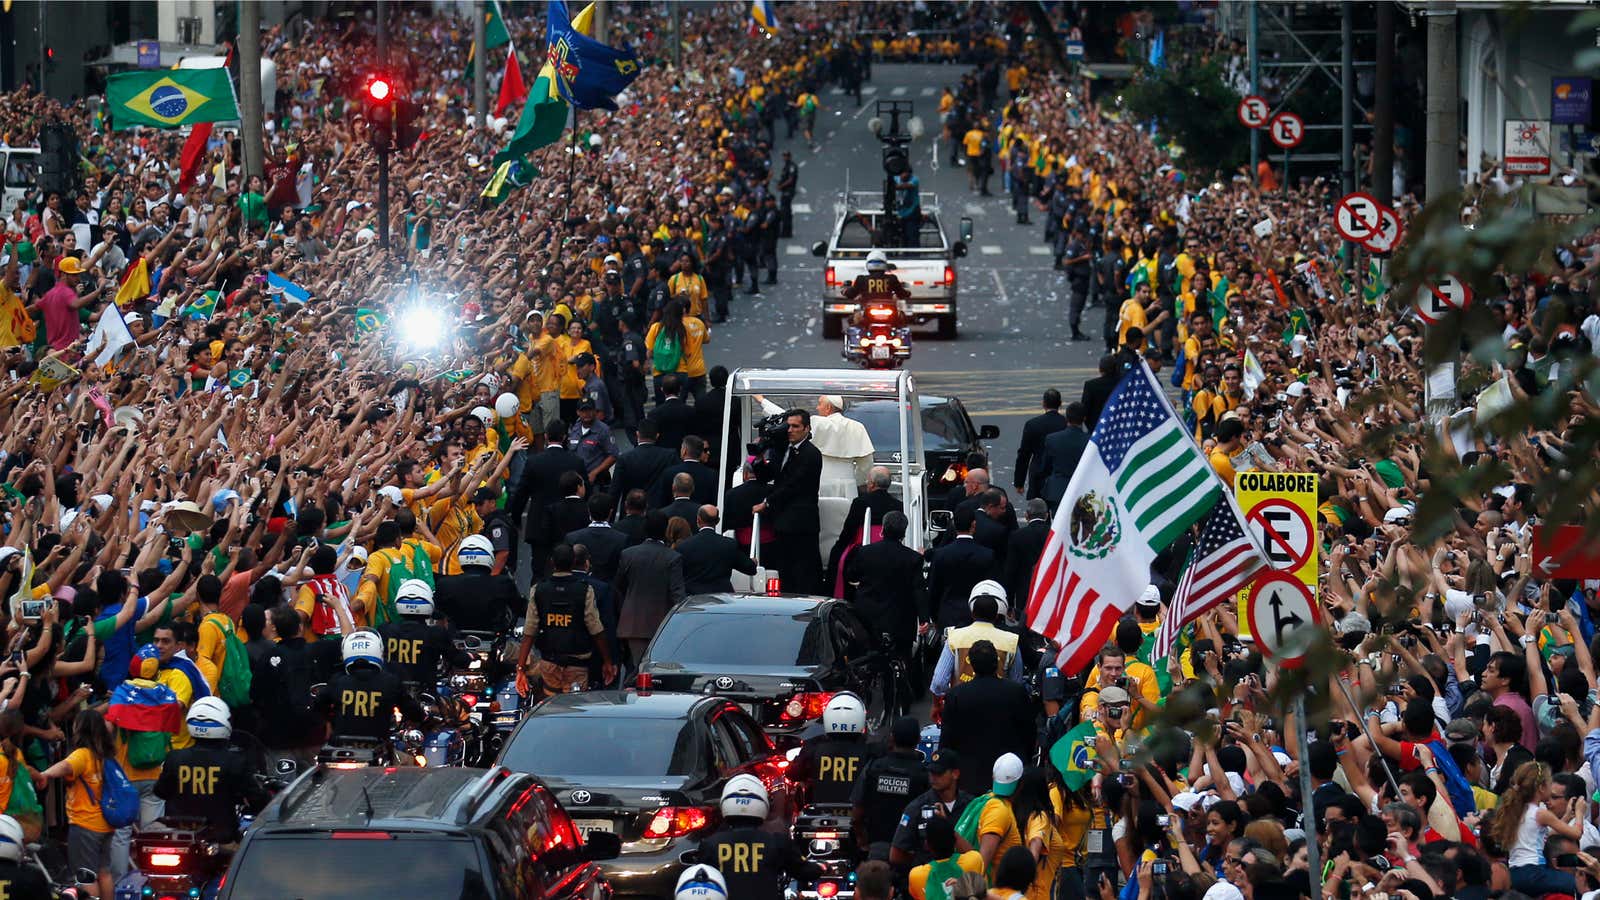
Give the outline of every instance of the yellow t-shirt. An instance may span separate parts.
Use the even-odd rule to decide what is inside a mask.
[[[1050,818],[1042,813],[1035,813],[1027,824],[1024,840],[1029,846],[1036,838],[1043,843],[1043,852],[1039,858],[1035,880],[1025,894],[1027,900],[1050,900],[1053,882],[1057,871],[1061,866],[1069,863],[1076,849],[1077,841],[1066,833],[1062,798],[1057,787],[1052,786],[1050,790],[1051,800],[1056,818],[1062,827],[1052,825]],[[1081,810],[1082,825],[1087,828],[1088,816],[1087,810]]]
[[[592,344],[586,337],[574,341],[569,338],[563,338],[562,354],[563,364],[563,371],[559,390],[561,400],[576,400],[582,398],[584,383],[577,373],[577,367],[571,364],[570,360],[582,353],[594,353]]]
[[[709,292],[705,278],[697,273],[678,272],[668,279],[669,294],[675,298],[681,295],[688,296],[687,313],[700,319],[707,313],[706,302]]]
[[[1212,467],[1230,487],[1234,485],[1236,474],[1231,462],[1231,457],[1226,451],[1214,450],[1210,453],[1209,460]]]
[[[1085,858],[1080,858],[1080,849],[1085,847],[1087,833],[1092,823],[1092,812],[1084,806],[1066,806],[1058,818],[1061,824],[1060,829],[1062,839],[1070,849],[1062,865],[1077,866],[1085,863]]]
[[[562,363],[558,356],[556,339],[546,335],[542,335],[531,342],[529,355],[532,365],[532,377],[538,393],[554,392],[559,390]]]
[[[181,705],[187,710],[193,700],[193,689],[188,677],[182,672],[176,669],[161,669],[154,680],[172,690]],[[193,744],[193,738],[184,726],[172,737],[171,750],[183,749]]]
[[[1118,333],[1119,346],[1126,344],[1129,329],[1136,327],[1143,329],[1148,325],[1148,319],[1144,306],[1137,298],[1130,297],[1123,302],[1119,310]]]
[[[197,663],[207,677],[208,685],[213,693],[217,690],[217,683],[212,674],[206,670],[205,663],[210,662],[211,671],[219,674],[225,664],[227,649],[224,623],[232,624],[225,615],[219,612],[207,615],[202,621],[198,630]]]
[[[113,831],[103,816],[98,802],[103,796],[103,762],[87,748],[77,748],[67,758],[70,768],[70,783],[66,804],[69,823],[89,831],[100,833],[109,833]],[[95,799],[90,798],[91,789]]]
[[[510,371],[511,376],[516,380],[515,392],[519,399],[519,412],[524,413],[531,411],[538,398],[537,382],[534,376],[534,364],[526,353],[519,353]]]
[[[1186,368],[1182,383],[1183,390],[1196,390],[1202,381],[1198,372],[1198,361],[1201,351],[1201,344],[1198,338],[1191,335],[1185,341],[1184,347],[1185,363]]]
[[[690,377],[697,377],[706,375],[706,366],[703,354],[703,347],[708,335],[708,330],[703,321],[692,316],[685,316],[683,320],[685,334],[680,356],[678,371]],[[645,340],[647,351],[653,355],[654,346],[662,326],[657,322],[649,327]],[[653,374],[665,374],[655,369],[652,361]]]
[[[998,797],[991,797],[984,807],[980,815],[978,834],[980,842],[984,835],[996,834],[1001,837],[992,860],[997,864],[1011,847],[1022,845],[1022,839],[1009,801]]]
[[[430,512],[429,525],[442,544],[441,574],[448,575],[462,574],[455,556],[455,551],[463,538],[481,532],[483,524],[468,494],[437,501]]]
[[[942,94],[939,102],[938,111],[941,115],[948,113],[952,110],[955,103],[955,99],[952,93],[947,91]]]
[[[985,133],[980,129],[972,127],[963,137],[963,142],[967,156],[972,157],[981,155]]]
[[[913,868],[909,876],[909,889],[915,900],[925,900],[926,894],[926,883],[931,870],[931,865],[924,864]],[[964,871],[981,875],[983,871],[982,856],[976,851],[968,851],[959,855],[956,860],[959,867]]]

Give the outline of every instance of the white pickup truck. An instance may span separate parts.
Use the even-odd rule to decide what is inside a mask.
[[[843,291],[864,271],[868,252],[880,248],[893,266],[893,272],[912,295],[905,305],[914,323],[937,322],[939,338],[955,338],[957,331],[957,284],[956,259],[966,255],[971,228],[971,219],[961,219],[962,237],[951,242],[944,232],[937,196],[926,191],[921,194],[923,218],[916,247],[899,246],[897,221],[886,221],[881,192],[846,192],[842,202],[836,204],[837,221],[829,241],[814,243],[811,253],[825,260],[821,305],[823,338],[841,338],[845,321],[857,305],[843,297]]]

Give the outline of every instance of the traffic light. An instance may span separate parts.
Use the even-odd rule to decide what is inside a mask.
[[[395,84],[389,76],[376,72],[367,78],[362,93],[363,114],[368,124],[368,138],[373,147],[381,152],[387,152],[393,144],[394,130],[394,110],[397,92]]]
[[[422,129],[415,121],[420,111],[418,104],[404,98],[395,100],[393,107],[393,139],[394,149],[398,151],[406,151],[416,144],[422,133]]]
[[[367,93],[370,101],[379,104],[389,102],[392,88],[388,80],[383,76],[374,76],[367,86]]]

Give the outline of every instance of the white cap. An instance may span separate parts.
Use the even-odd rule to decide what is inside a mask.
[[[387,485],[379,489],[378,494],[383,497],[387,497],[394,505],[399,506],[404,504],[404,498],[401,488],[391,485]]]
[[[827,402],[835,409],[842,412],[845,406],[845,401],[841,395],[823,395],[821,399]]]
[[[1405,505],[1392,508],[1386,511],[1383,521],[1387,524],[1397,522],[1401,520],[1410,520],[1413,516],[1411,508]]]
[[[1009,796],[1015,791],[1016,784],[1022,776],[1024,767],[1020,758],[1015,753],[1006,753],[997,758],[992,769],[993,791],[996,795],[1004,797]]]
[[[1138,605],[1159,607],[1161,602],[1161,596],[1159,588],[1152,584],[1148,584],[1136,601]]]
[[[1202,798],[1199,793],[1192,791],[1182,791],[1172,796],[1171,802],[1173,806],[1187,812],[1191,812],[1202,803]]]
[[[1290,383],[1287,387],[1285,392],[1290,397],[1299,397],[1305,394],[1308,388],[1305,383],[1296,380]]]

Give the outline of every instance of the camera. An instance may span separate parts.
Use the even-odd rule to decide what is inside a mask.
[[[1169,864],[1167,860],[1163,859],[1157,859],[1152,862],[1152,874],[1156,876],[1167,876],[1169,869]],[[1166,823],[1163,821],[1167,818],[1166,816],[1159,816],[1158,820],[1164,827]]]
[[[782,451],[788,443],[787,426],[787,416],[783,413],[776,413],[761,419],[755,430],[758,440],[747,444],[747,449],[750,454],[771,462],[770,457]]]
[[[1170,816],[1166,814],[1161,814],[1156,817],[1156,822],[1158,826],[1164,828],[1169,827],[1170,823]],[[1161,865],[1164,861],[1156,861],[1157,865]]]
[[[42,617],[45,606],[48,601],[44,600],[23,600],[20,604],[20,608],[19,617],[25,620],[36,620]]]

